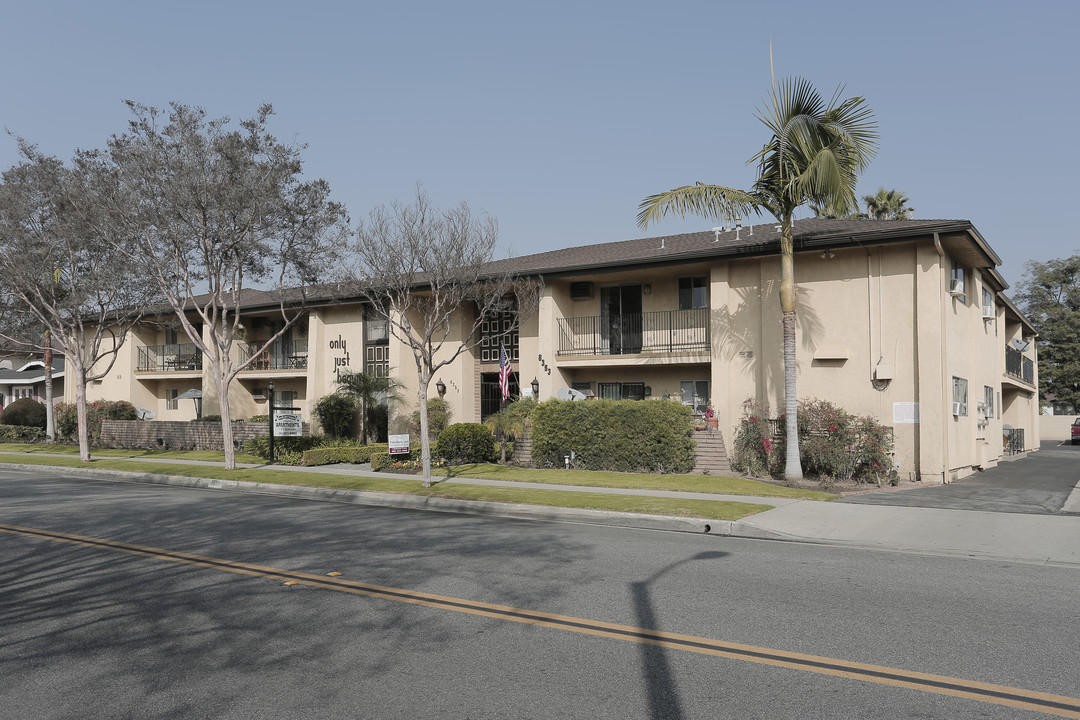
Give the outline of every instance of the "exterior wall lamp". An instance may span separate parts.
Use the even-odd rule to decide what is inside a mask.
[[[535,376],[532,382],[531,381],[531,386],[533,393],[534,398],[538,398],[539,388],[539,383]]]
[[[440,379],[436,382],[436,387],[439,397],[444,397],[447,389],[445,383]]]

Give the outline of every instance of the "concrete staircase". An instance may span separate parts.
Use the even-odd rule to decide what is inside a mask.
[[[730,475],[732,471],[728,458],[722,434],[719,430],[710,427],[705,430],[693,432],[693,438],[696,444],[695,461],[695,466],[690,474]]]

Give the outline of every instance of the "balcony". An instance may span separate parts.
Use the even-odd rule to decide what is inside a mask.
[[[308,359],[308,347],[306,339],[296,339],[289,343],[274,342],[269,348],[259,353],[262,343],[240,343],[240,349],[241,353],[240,362],[245,362],[254,355],[256,359],[244,370],[306,370]]]
[[[143,346],[138,348],[137,370],[141,372],[190,372],[202,370],[202,354],[194,344],[166,344],[153,346]]]
[[[1029,358],[1025,357],[1021,352],[1012,347],[1007,345],[1005,349],[1006,371],[1006,375],[1016,380],[1023,381],[1030,385],[1034,385],[1034,368],[1033,361]]]
[[[710,348],[709,313],[708,308],[678,310],[631,314],[559,318],[559,356],[602,356],[653,353],[671,354],[689,352],[706,351]]]

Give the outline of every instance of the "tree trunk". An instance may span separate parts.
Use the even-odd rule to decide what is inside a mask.
[[[56,434],[55,427],[55,414],[53,402],[53,375],[52,370],[53,354],[51,346],[51,333],[46,329],[44,341],[44,357],[46,420],[46,442],[51,443],[55,441]]]
[[[225,377],[219,371],[215,377],[219,398],[219,406],[221,414],[223,447],[224,455],[224,469],[233,471],[236,467],[235,452],[233,444],[233,429],[231,423],[231,414],[228,399],[228,383]]]
[[[782,222],[781,253],[781,274],[780,299],[783,318],[783,345],[786,423],[785,427],[786,448],[785,479],[792,483],[803,478],[797,428],[796,355],[796,294],[794,278],[793,243],[790,217],[785,217]]]
[[[430,374],[421,371],[418,373],[419,387],[418,393],[423,472],[422,486],[427,487],[432,487],[431,464],[431,451],[429,433],[429,427],[427,393]]]
[[[89,430],[87,422],[86,393],[86,376],[85,371],[81,370],[75,372],[76,388],[77,428],[79,447],[80,461],[87,462],[91,461],[89,442]]]

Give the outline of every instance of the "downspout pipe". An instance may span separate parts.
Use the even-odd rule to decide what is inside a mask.
[[[935,231],[933,235],[935,249],[939,257],[939,290],[941,301],[940,324],[940,336],[942,360],[941,378],[942,398],[944,402],[942,428],[942,453],[943,469],[942,476],[943,484],[947,484],[949,480],[950,463],[949,458],[949,440],[948,423],[951,416],[951,396],[948,378],[946,344],[947,339],[946,330],[946,301],[947,279],[945,275],[945,259],[946,255],[942,246],[939,233]]]

